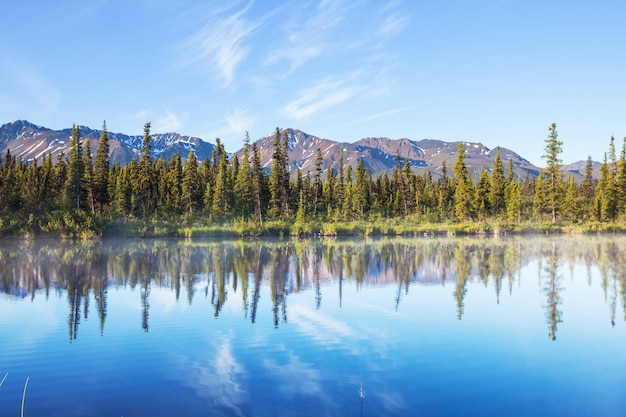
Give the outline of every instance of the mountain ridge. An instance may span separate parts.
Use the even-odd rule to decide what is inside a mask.
[[[386,172],[391,172],[398,163],[398,155],[402,166],[408,160],[411,169],[417,172],[429,172],[436,178],[442,177],[444,161],[447,167],[447,175],[451,176],[458,144],[462,142],[466,155],[466,166],[476,180],[483,169],[490,170],[494,160],[496,148],[491,149],[479,142],[458,141],[450,142],[433,139],[414,140],[407,138],[392,139],[385,137],[366,137],[351,143],[321,138],[293,128],[279,129],[280,141],[286,133],[289,152],[289,169],[293,176],[298,168],[305,175],[314,173],[317,149],[322,153],[324,172],[330,165],[337,173],[339,166],[339,153],[343,152],[344,164],[355,167],[360,159],[373,176]],[[2,156],[8,149],[13,155],[27,161],[38,159],[49,153],[54,157],[60,154],[68,156],[71,128],[54,130],[23,120],[17,120],[0,126],[0,151]],[[200,138],[170,132],[152,134],[152,156],[166,159],[178,152],[184,160],[191,150],[198,160],[210,159],[215,145]],[[125,164],[140,157],[143,140],[142,135],[129,135],[107,131],[109,138],[111,163]],[[513,162],[514,172],[517,177],[536,177],[542,169],[534,165],[513,150],[500,147],[501,160],[506,169],[509,159]],[[262,167],[269,170],[272,160],[272,151],[275,131],[254,141],[259,151]],[[79,126],[82,141],[89,140],[92,152],[97,148],[101,131],[84,126]],[[583,160],[564,166],[563,171],[579,180],[585,172],[580,169]],[[240,157],[244,154],[241,149],[232,154]]]

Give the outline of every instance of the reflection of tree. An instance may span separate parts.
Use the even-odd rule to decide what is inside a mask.
[[[276,247],[272,253],[274,260],[271,265],[270,272],[270,284],[272,304],[273,319],[274,327],[278,327],[279,323],[279,313],[282,312],[281,316],[283,324],[287,322],[286,289],[286,284],[288,276],[290,249],[288,245],[283,245]]]
[[[473,270],[484,285],[493,287],[494,302],[498,303],[507,278],[510,294],[523,265],[538,259],[542,288],[546,296],[546,313],[551,337],[555,337],[557,326],[561,319],[562,290],[559,283],[559,262],[567,261],[570,266],[579,261],[587,266],[589,283],[592,271],[599,270],[611,319],[614,323],[620,301],[626,318],[626,237],[619,237],[559,240],[559,250],[544,239],[425,239],[383,238],[360,240],[306,240],[213,242],[209,241],[139,240],[88,242],[6,242],[0,245],[0,291],[17,297],[32,298],[55,289],[67,297],[69,310],[67,318],[70,340],[76,340],[80,324],[87,321],[95,306],[102,335],[109,312],[107,287],[112,286],[136,288],[140,294],[142,311],[141,328],[147,331],[149,327],[150,294],[158,288],[170,288],[177,301],[181,291],[186,291],[185,303],[192,304],[199,284],[214,308],[213,315],[219,316],[225,304],[241,300],[244,319],[256,323],[260,297],[265,289],[271,297],[271,312],[276,326],[288,320],[287,296],[292,292],[312,291],[317,308],[323,308],[322,291],[326,282],[337,281],[340,308],[346,285],[363,286],[395,285],[396,290],[390,303],[397,311],[415,281],[427,284],[444,283],[452,277],[449,271],[457,272],[454,293],[458,318],[463,318],[466,293],[472,289],[468,279]]]
[[[454,295],[457,302],[457,317],[460,321],[464,312],[464,300],[467,290],[467,281],[471,271],[472,261],[472,246],[465,244],[460,244],[456,246],[454,253],[455,265],[457,279],[457,283],[455,287]]]
[[[548,337],[552,340],[556,340],[556,335],[558,324],[562,322],[562,311],[558,309],[562,302],[561,293],[563,289],[560,285],[559,264],[559,258],[556,243],[552,243],[550,249],[545,251],[544,258],[545,261],[543,291],[547,299],[547,303],[545,306],[547,322],[549,329]]]

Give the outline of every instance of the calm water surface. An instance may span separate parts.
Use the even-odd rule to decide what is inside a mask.
[[[393,239],[304,241],[110,240],[86,243],[46,241],[0,243],[0,381],[0,416],[19,416],[26,378],[25,416],[598,416],[626,416],[626,237],[605,237],[553,237],[497,239]]]

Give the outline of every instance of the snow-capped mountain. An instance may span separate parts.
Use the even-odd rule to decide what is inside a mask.
[[[40,160],[46,155],[51,154],[55,159],[60,153],[69,154],[69,147],[71,132],[71,128],[60,130],[53,130],[33,124],[27,121],[19,120],[0,126],[0,150],[4,156],[7,149],[15,156],[26,161],[35,159]],[[179,152],[183,158],[187,157],[190,151],[194,152],[199,160],[210,158],[214,145],[197,138],[173,133],[151,134],[152,142],[152,156],[157,157],[162,156],[166,159]],[[143,144],[143,135],[127,135],[119,133],[108,132],[111,163],[127,164],[132,158],[139,158]],[[101,131],[84,126],[78,126],[84,144],[88,139],[93,154],[98,146]]]
[[[430,171],[434,178],[441,177],[443,161],[447,163],[448,175],[452,176],[452,167],[456,159],[458,143],[427,139],[416,141],[405,138],[398,139],[380,138],[365,138],[353,143],[341,142],[320,138],[295,129],[283,129],[278,132],[281,141],[286,133],[289,152],[289,167],[292,174],[299,168],[303,175],[314,174],[317,149],[321,151],[324,162],[323,171],[332,166],[337,173],[340,151],[343,150],[344,164],[356,167],[358,161],[362,160],[365,168],[371,171],[374,176],[385,171],[390,172],[398,163],[397,157],[400,156],[402,167],[407,159],[413,171]],[[495,158],[496,150],[487,148],[482,143],[462,142],[466,153],[466,166],[476,180],[483,168],[490,170]],[[513,161],[515,175],[525,178],[527,171],[532,179],[542,170],[511,150],[500,148],[500,155],[505,169],[509,159]],[[275,131],[255,141],[259,150],[262,166],[267,169],[271,166]],[[241,156],[241,150],[236,153]]]
[[[322,154],[324,172],[330,165],[338,173],[340,153],[342,149],[344,164],[355,168],[360,159],[374,177],[384,172],[391,172],[398,163],[398,155],[402,166],[408,161],[412,170],[419,172],[430,171],[435,179],[442,177],[444,160],[450,177],[459,142],[448,142],[430,139],[414,140],[406,138],[395,139],[367,137],[352,143],[320,138],[296,129],[283,129],[279,131],[280,141],[287,135],[289,169],[293,176],[299,168],[303,175],[314,174],[316,170],[315,164],[318,148]],[[68,155],[71,129],[53,130],[24,121],[16,121],[0,126],[0,159],[8,149],[11,154],[26,161],[37,159],[41,160],[44,155],[51,154],[55,160],[61,154]],[[210,159],[215,146],[199,138],[181,135],[177,133],[152,134],[152,153],[155,158],[162,157],[166,159],[178,152],[184,160],[192,150],[199,161]],[[109,132],[111,162],[124,165],[134,158],[139,159],[144,137]],[[462,142],[466,155],[465,163],[473,178],[477,179],[483,169],[490,170],[496,154],[496,149],[490,149],[478,142]],[[513,163],[516,176],[535,178],[541,170],[512,150],[501,148],[500,154],[505,169],[510,159]],[[255,141],[260,154],[262,166],[268,170],[271,166],[275,131]],[[97,148],[101,131],[80,125],[81,137],[83,141],[89,140],[92,152]],[[580,181],[582,170],[564,168],[566,172]],[[235,153],[241,159],[244,150]]]

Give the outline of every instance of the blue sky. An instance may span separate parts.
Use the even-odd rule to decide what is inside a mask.
[[[587,154],[600,161],[613,134],[620,149],[626,130],[626,2],[619,0],[580,1],[544,0],[440,0],[268,1],[70,0],[48,1],[23,0],[3,3],[0,30],[0,124],[21,118],[54,129],[70,127],[74,123],[100,129],[104,119],[110,131],[141,135],[145,121],[151,121],[154,133],[174,131],[214,142],[219,136],[232,153],[241,147],[246,129],[254,140],[279,127],[294,127],[323,138],[351,142],[369,136],[398,138],[478,141],[492,148],[499,145],[513,149],[540,166],[549,126],[554,121],[565,148],[561,158],[567,163],[587,158]]]

